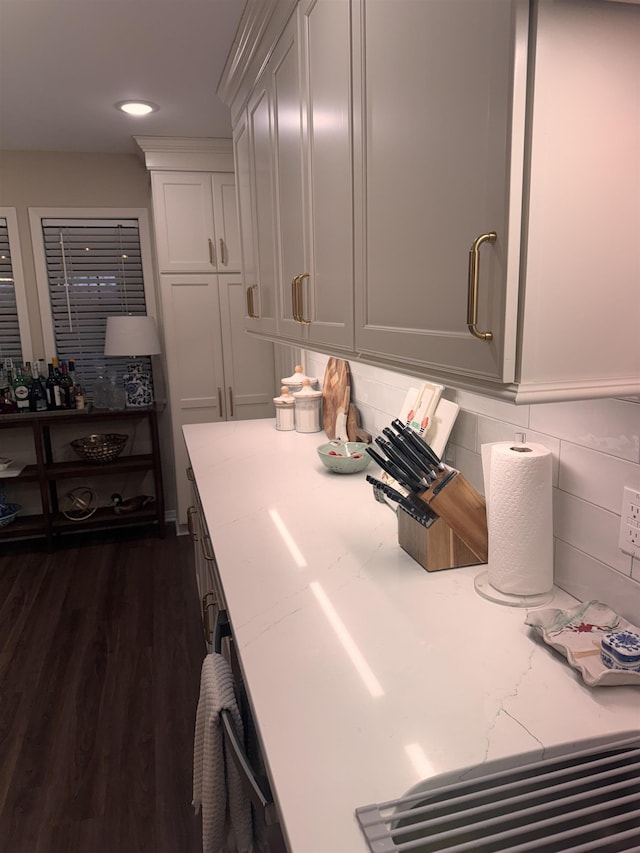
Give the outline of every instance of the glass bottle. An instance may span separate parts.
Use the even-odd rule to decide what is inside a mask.
[[[56,377],[53,363],[53,359],[52,362],[48,364],[48,377],[46,381],[46,390],[47,408],[50,410],[57,410],[61,408],[60,386]]]
[[[29,387],[27,382],[23,373],[22,367],[18,366],[16,369],[16,375],[13,384],[13,391],[15,399],[19,412],[29,412]]]
[[[70,358],[68,366],[69,372],[73,385],[73,396],[76,409],[84,409],[85,405],[84,392],[78,375],[75,369],[75,361]]]
[[[11,396],[9,385],[4,385],[6,386],[0,389],[0,414],[12,414],[18,411],[17,405]]]
[[[73,394],[73,381],[69,375],[67,364],[63,361],[60,366],[60,370],[61,374],[59,382],[61,401],[61,407],[64,409],[70,409],[75,408],[75,398]]]
[[[39,373],[36,364],[34,362],[32,379],[29,388],[29,408],[31,412],[42,412],[48,410],[46,395],[41,384]]]

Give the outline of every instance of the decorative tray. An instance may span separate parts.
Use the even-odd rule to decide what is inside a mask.
[[[601,660],[601,637],[607,633],[628,630],[640,634],[640,629],[617,614],[606,605],[596,601],[588,601],[568,610],[550,609],[529,612],[524,623],[533,628],[543,638],[544,642],[563,654],[571,665],[580,672],[586,684],[592,686],[640,685],[640,672],[608,669]]]

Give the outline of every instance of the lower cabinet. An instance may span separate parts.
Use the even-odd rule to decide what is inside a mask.
[[[191,487],[192,502],[187,511],[188,527],[194,546],[194,562],[197,588],[202,610],[203,628],[207,652],[222,654],[230,665],[234,678],[236,699],[243,725],[243,736],[237,731],[230,713],[223,709],[220,714],[223,735],[228,750],[236,767],[246,794],[251,803],[255,838],[261,841],[271,853],[287,853],[280,827],[276,808],[260,750],[258,737],[228,616],[227,607],[210,536],[192,469],[188,467],[185,473]]]
[[[185,524],[190,500],[189,484],[184,473],[188,463],[182,432],[183,424],[272,417],[275,389],[273,343],[250,337],[244,333],[245,300],[243,279],[237,275],[195,274],[166,274],[161,277],[163,316],[175,461],[178,523]]]

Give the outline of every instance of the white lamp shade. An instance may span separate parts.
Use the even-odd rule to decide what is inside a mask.
[[[130,357],[150,355],[155,355],[161,353],[161,347],[155,321],[153,317],[145,316],[118,315],[108,317],[107,321],[104,354],[108,356],[126,356]]]

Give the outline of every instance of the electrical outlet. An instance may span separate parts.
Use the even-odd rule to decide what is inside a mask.
[[[619,547],[622,551],[635,557],[640,558],[640,491],[636,489],[625,487],[623,491],[623,499],[621,513],[621,520],[619,538]]]

